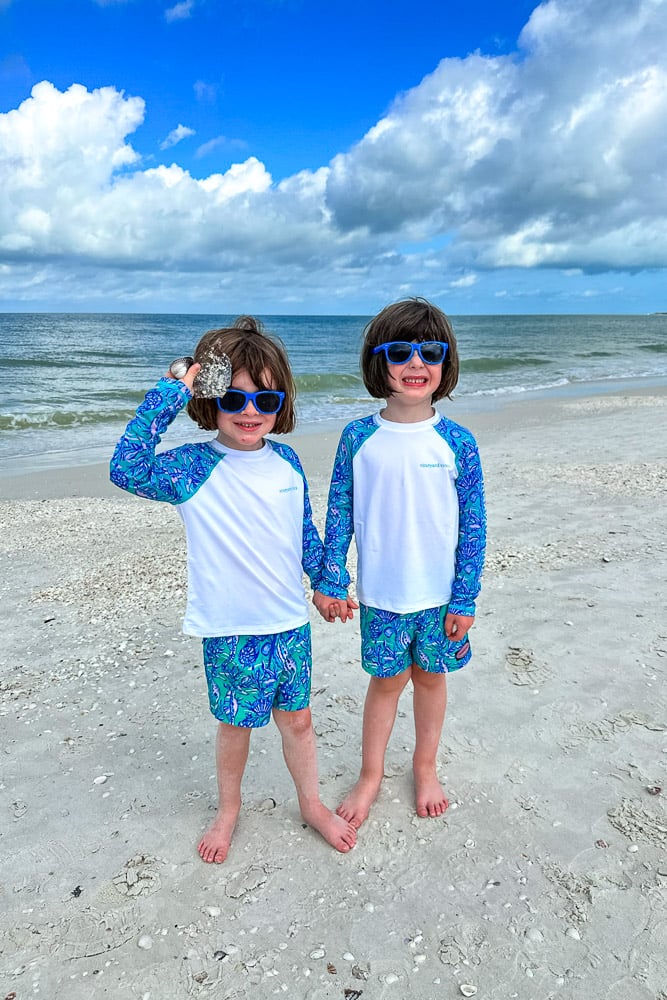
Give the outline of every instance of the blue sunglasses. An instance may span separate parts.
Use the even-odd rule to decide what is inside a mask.
[[[433,341],[426,341],[420,343],[397,341],[380,344],[372,350],[374,355],[384,351],[388,363],[396,365],[408,363],[416,351],[424,364],[429,365],[441,364],[444,360],[448,347],[448,343]]]
[[[224,412],[235,413],[241,413],[251,401],[255,409],[260,414],[269,415],[277,413],[281,409],[285,396],[284,392],[269,390],[259,390],[255,392],[248,392],[238,389],[229,389],[223,396],[216,399],[218,409]]]

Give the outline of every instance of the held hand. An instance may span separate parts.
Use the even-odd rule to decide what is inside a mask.
[[[467,616],[450,613],[447,613],[444,624],[444,630],[447,638],[451,641],[459,641],[463,639],[474,622],[474,616]]]
[[[193,387],[194,379],[201,369],[201,364],[195,363],[189,367],[186,373],[180,380],[193,392]],[[165,373],[165,377],[172,380],[177,380],[169,370]]]
[[[349,618],[353,618],[353,609],[359,607],[351,598],[341,599],[334,598],[324,594],[316,590],[313,595],[313,603],[316,608],[325,621],[332,623],[338,617],[344,622]]]

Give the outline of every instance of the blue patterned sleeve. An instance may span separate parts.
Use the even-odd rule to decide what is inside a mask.
[[[319,589],[323,558],[323,545],[318,530],[314,524],[307,480],[299,458],[291,447],[271,440],[271,447],[286,460],[299,474],[303,478],[304,491],[303,535],[302,540],[302,566],[310,581],[313,589]]]
[[[334,463],[329,493],[325,533],[323,570],[320,591],[328,596],[340,599],[346,599],[350,581],[350,577],[346,567],[347,554],[354,531],[353,506],[353,472],[354,438],[347,427],[341,436]]]
[[[457,441],[456,456],[458,472],[456,483],[459,506],[459,535],[456,555],[455,574],[449,605],[449,612],[469,616],[475,616],[475,601],[480,591],[486,544],[486,517],[483,475],[477,445],[470,432],[464,432]]]
[[[163,378],[146,395],[116,446],[110,465],[110,477],[112,482],[122,489],[141,497],[177,504],[185,499],[188,492],[187,478],[192,472],[191,463],[185,461],[184,449],[177,449],[156,455],[156,449],[162,435],[191,397],[189,389],[182,382]]]

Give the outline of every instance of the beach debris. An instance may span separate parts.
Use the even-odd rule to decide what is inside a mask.
[[[568,927],[565,932],[566,936],[567,936],[575,940],[581,940],[581,936],[578,930],[574,927]]]
[[[387,973],[383,978],[384,983],[388,985],[392,985],[399,981],[399,976],[394,973]]]
[[[220,916],[221,912],[221,908],[217,906],[209,906],[205,908],[205,911],[209,916],[214,917]]]
[[[609,844],[603,839],[599,839],[595,841],[595,846],[598,848],[608,848]]]
[[[27,805],[24,801],[19,799],[20,800],[15,800],[12,804],[13,814],[15,818],[20,818],[26,813],[27,809]]]
[[[646,791],[651,795],[655,796],[661,794],[662,790],[661,786],[647,786]]]
[[[228,952],[221,949],[217,949],[213,954],[213,958],[218,961],[224,961],[228,956]]]
[[[327,963],[327,970],[329,974],[333,975],[337,975],[337,970],[335,966],[331,963]]]
[[[98,785],[103,784],[107,782],[109,775],[103,774],[98,776],[93,779],[93,784]]]
[[[314,960],[323,958],[325,955],[325,949],[322,947],[320,947],[315,949],[310,953],[309,957]]]
[[[362,995],[363,991],[355,989],[349,988],[344,988],[344,994],[345,1000],[358,1000]]]
[[[72,891],[71,893],[72,897],[77,898],[82,894],[83,890],[81,886],[77,885]]]
[[[469,984],[460,984],[459,989],[461,994],[465,997],[472,997],[476,995],[478,991],[476,986]]]
[[[138,947],[143,950],[150,950],[153,946],[153,941],[150,935],[146,934],[140,936],[137,942]]]
[[[370,971],[369,967],[360,964],[356,964],[351,968],[351,973],[354,978],[363,981],[367,981],[369,977]]]

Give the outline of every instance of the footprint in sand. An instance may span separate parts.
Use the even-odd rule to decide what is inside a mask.
[[[510,646],[505,658],[506,668],[510,673],[509,681],[516,686],[539,686],[551,678],[552,672],[545,665],[537,663],[532,651],[521,647]]]
[[[640,840],[664,849],[667,845],[667,817],[658,817],[647,809],[639,802],[624,799],[616,808],[609,810],[607,814],[610,822],[616,829],[629,839],[633,841]]]

